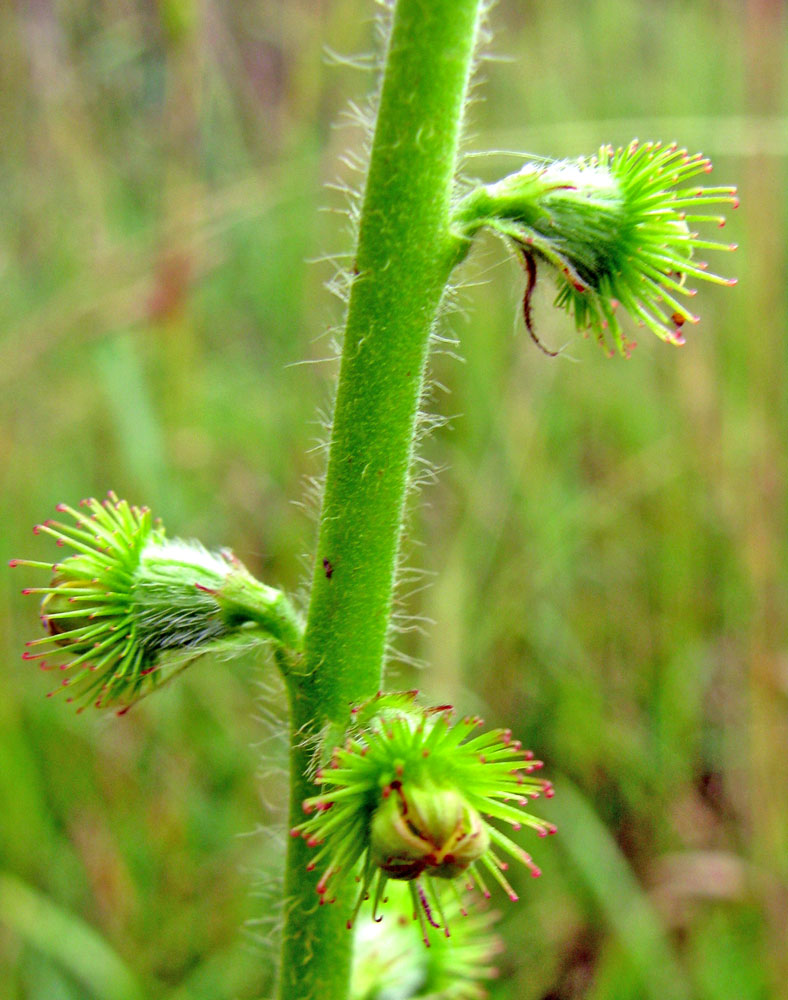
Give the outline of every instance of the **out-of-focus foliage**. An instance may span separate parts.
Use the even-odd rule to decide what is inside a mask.
[[[778,2],[500,1],[492,16],[498,34],[471,115],[472,147],[570,156],[639,137],[677,141],[714,157],[717,183],[739,183],[743,207],[729,221],[738,289],[704,289],[696,302],[703,319],[680,351],[643,337],[630,362],[609,361],[539,295],[533,317],[543,343],[567,348],[556,361],[536,350],[517,319],[523,276],[492,240],[477,248],[463,269],[462,314],[447,319],[466,364],[436,355],[433,410],[454,419],[423,446],[442,473],[412,521],[412,564],[436,574],[431,586],[406,600],[407,611],[437,621],[425,634],[403,634],[400,649],[431,664],[422,675],[402,667],[395,682],[510,727],[547,762],[558,793],[543,811],[561,830],[540,848],[541,881],[517,878],[522,902],[507,908],[500,926],[509,946],[493,996],[523,1000],[753,1000],[784,995],[788,978],[788,721],[786,637],[786,143],[785,12]],[[361,146],[359,129],[332,129],[348,100],[370,92],[372,76],[324,52],[360,53],[373,47],[372,0],[268,0],[252,3],[185,0],[39,0],[0,8],[0,494],[0,555],[50,558],[47,542],[29,532],[58,503],[113,489],[160,512],[175,533],[231,547],[263,580],[294,589],[312,543],[314,521],[294,505],[321,464],[316,416],[329,400],[332,365],[304,364],[327,357],[340,307],[323,288],[333,266],[304,260],[349,249],[342,216],[318,210],[343,204],[323,183],[347,174],[338,157]],[[270,663],[205,661],[121,719],[74,714],[20,652],[38,624],[17,569],[0,580],[0,983],[4,1000],[80,1000],[91,997],[239,1000],[269,995],[274,945],[283,774],[281,693],[272,680],[262,709],[251,708]],[[487,181],[519,166],[516,157],[468,159],[465,171]]]

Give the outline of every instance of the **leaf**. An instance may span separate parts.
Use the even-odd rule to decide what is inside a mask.
[[[642,983],[642,996],[658,1000],[691,1000],[693,992],[672,948],[666,931],[659,917],[610,833],[599,819],[588,800],[564,777],[551,807],[551,817],[557,822],[561,835],[559,841],[635,968]]]
[[[86,987],[97,1000],[145,1000],[146,994],[141,985],[119,956],[94,928],[12,874],[0,872],[0,920],[30,946],[47,955]]]

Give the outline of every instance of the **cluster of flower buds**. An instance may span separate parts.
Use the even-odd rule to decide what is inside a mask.
[[[528,800],[552,795],[552,784],[534,775],[543,765],[504,729],[475,734],[483,721],[475,716],[454,720],[450,705],[426,710],[417,703],[414,691],[401,694],[381,694],[353,711],[342,745],[331,749],[329,760],[316,774],[322,792],[303,803],[309,818],[291,832],[318,850],[307,867],[323,869],[316,888],[322,902],[331,902],[340,883],[358,873],[362,886],[349,927],[365,898],[373,897],[373,914],[377,912],[390,879],[409,882],[414,909],[427,939],[427,925],[449,927],[436,879],[456,890],[456,879],[490,897],[485,875],[491,876],[514,901],[518,897],[504,874],[508,866],[504,854],[525,865],[535,877],[541,873],[527,853],[490,820],[507,822],[515,831],[528,826],[544,837],[556,828],[527,812]]]
[[[694,227],[702,222],[724,225],[725,218],[712,210],[719,205],[738,206],[735,187],[683,186],[713,168],[709,159],[676,146],[634,141],[624,148],[602,147],[597,156],[570,161],[534,161],[496,183],[475,188],[458,204],[453,223],[458,233],[469,239],[484,226],[508,238],[522,258],[528,279],[522,308],[527,328],[536,341],[530,307],[539,263],[551,269],[558,288],[556,305],[571,312],[580,331],[591,330],[603,345],[611,337],[616,348],[626,356],[634,345],[625,335],[615,312],[619,304],[641,325],[673,344],[683,344],[682,326],[699,322],[682,299],[695,295],[687,280],[703,280],[731,286],[735,281],[708,272],[706,263],[695,258],[701,250],[735,250],[735,245],[702,239]]]
[[[292,650],[300,649],[302,628],[297,615],[284,594],[257,581],[231,552],[211,553],[197,543],[167,539],[160,521],[153,521],[149,509],[135,507],[111,494],[103,502],[93,499],[83,501],[79,512],[62,503],[57,509],[74,523],[49,520],[35,527],[35,533],[52,536],[59,546],[70,548],[74,553],[55,563],[16,559],[10,565],[46,570],[51,575],[49,586],[25,588],[23,593],[41,595],[41,621],[47,635],[27,642],[23,658],[38,661],[44,669],[69,671],[55,691],[67,689],[70,701],[125,709],[204,652],[247,643],[251,640],[270,639]]]

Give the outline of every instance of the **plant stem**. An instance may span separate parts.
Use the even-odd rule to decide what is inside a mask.
[[[344,343],[304,649],[306,676],[290,675],[291,740],[291,823],[301,821],[301,801],[316,790],[307,775],[314,746],[308,740],[330,723],[345,723],[349,706],[369,698],[380,688],[401,529],[430,334],[451,269],[464,250],[449,228],[456,155],[482,0],[398,0],[394,14],[363,206]],[[341,898],[332,906],[319,906],[315,876],[307,872],[308,849],[302,839],[289,840],[285,891],[286,907],[279,1000],[346,1000],[352,941],[346,927],[348,900]]]

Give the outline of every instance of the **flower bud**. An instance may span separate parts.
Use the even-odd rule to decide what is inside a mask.
[[[209,649],[226,649],[243,642],[270,639],[294,651],[301,647],[301,623],[284,594],[257,581],[234,555],[226,551],[210,553],[197,543],[166,539],[162,524],[153,522],[147,508],[135,508],[111,494],[105,501],[83,500],[84,514],[60,504],[58,510],[69,515],[75,524],[47,521],[35,527],[35,534],[46,533],[75,553],[55,564],[13,559],[12,564],[51,571],[50,586],[25,589],[24,593],[42,594],[41,617],[47,636],[27,643],[24,659],[38,660],[44,669],[72,670],[58,689],[70,687],[71,700],[125,708]]]
[[[503,949],[503,941],[492,929],[499,915],[473,901],[466,912],[455,897],[447,896],[443,908],[446,919],[451,921],[451,936],[427,924],[427,947],[419,947],[422,929],[413,919],[413,905],[408,883],[389,883],[386,888],[387,904],[385,919],[360,922],[355,934],[350,996],[354,1000],[417,997],[445,1000],[480,1000],[487,995],[482,983],[498,977],[498,970],[493,962]]]
[[[362,885],[351,925],[364,899],[373,892],[376,909],[389,879],[407,882],[423,930],[439,916],[447,926],[436,881],[446,883],[464,876],[466,885],[490,896],[484,877],[489,874],[514,901],[518,898],[504,875],[508,865],[499,854],[508,855],[526,866],[534,876],[541,874],[529,855],[492,821],[507,823],[516,831],[528,825],[543,837],[556,829],[525,810],[529,799],[552,795],[552,784],[532,775],[543,766],[503,729],[474,735],[482,720],[473,717],[454,722],[449,706],[431,710],[416,704],[414,691],[403,694],[381,694],[353,711],[341,745],[331,749],[329,763],[316,774],[322,792],[303,803],[309,818],[291,831],[317,850],[307,867],[323,869],[316,888],[322,903],[333,899],[332,892],[358,870]]]
[[[681,299],[695,295],[686,279],[703,280],[731,286],[735,281],[714,275],[694,256],[699,249],[732,250],[736,246],[700,238],[694,228],[697,223],[725,224],[722,215],[708,214],[710,208],[721,204],[738,205],[735,187],[681,187],[689,180],[712,169],[709,159],[676,147],[634,141],[624,148],[601,147],[598,156],[570,161],[542,161],[525,164],[521,170],[493,184],[476,187],[456,206],[454,229],[468,240],[484,226],[508,238],[521,257],[528,275],[523,307],[526,326],[536,342],[530,307],[539,264],[551,270],[558,289],[555,304],[573,314],[578,330],[591,330],[602,344],[610,337],[624,355],[634,346],[624,334],[615,311],[620,304],[636,321],[670,343],[683,344],[682,326],[699,322]]]
[[[489,846],[489,835],[479,814],[455,788],[443,788],[430,784],[423,786],[411,783],[406,791],[401,782],[393,782],[390,793],[373,814],[370,831],[370,856],[374,863],[392,879],[409,880],[423,874],[448,879],[454,879],[482,856]]]

